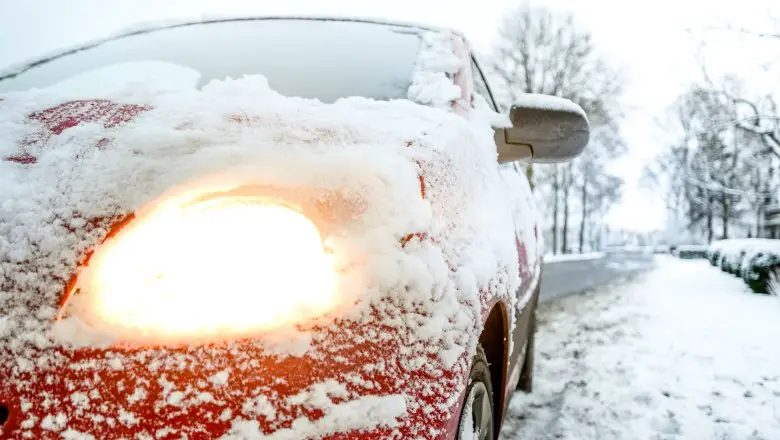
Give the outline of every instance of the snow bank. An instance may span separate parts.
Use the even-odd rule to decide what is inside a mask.
[[[404,343],[403,360],[382,367],[385,373],[415,390],[424,387],[416,370],[425,369],[425,388],[445,394],[448,400],[430,408],[397,394],[377,395],[372,382],[354,376],[344,402],[324,407],[324,418],[276,420],[276,424],[313,437],[348,428],[395,427],[397,420],[415,414],[428,420],[446,420],[477,343],[484,306],[496,295],[512,301],[520,284],[513,218],[515,195],[496,171],[496,151],[490,122],[498,116],[487,112],[469,121],[448,112],[409,101],[379,102],[353,97],[328,105],[316,101],[283,97],[270,89],[262,76],[211,82],[201,90],[169,90],[152,84],[107,96],[101,101],[73,101],[95,97],[42,91],[7,94],[0,108],[0,240],[0,364],[8,367],[7,385],[22,388],[61,367],[82,368],[69,362],[78,347],[134,347],[82,365],[92,371],[123,369],[123,365],[199,365],[195,369],[209,376],[224,371],[224,365],[204,363],[204,352],[174,353],[143,347],[219,341],[218,350],[240,352],[242,346],[231,338],[221,342],[219,328],[188,338],[165,335],[153,328],[117,327],[95,315],[90,303],[95,287],[79,281],[80,291],[68,302],[63,319],[53,325],[68,280],[88,253],[99,248],[114,223],[134,213],[141,222],[150,207],[167,200],[183,204],[205,194],[257,188],[270,189],[303,205],[321,206],[332,218],[320,231],[327,249],[336,260],[337,300],[330,312],[306,322],[291,322],[261,332],[232,335],[253,338],[266,356],[328,358],[334,349],[324,342],[341,333],[344,340],[353,341],[350,325],[383,329],[366,333],[361,340],[385,346],[388,339]],[[427,35],[410,98],[438,107],[455,95],[442,80],[458,66],[444,55],[449,35]],[[197,400],[163,382],[166,401],[175,406],[204,404],[225,393],[223,384],[202,380]],[[231,438],[294,438],[290,433],[263,437],[256,424],[225,409],[225,420],[235,420]],[[102,418],[125,411],[120,401],[89,408],[90,417]],[[64,388],[89,393],[94,387],[91,376],[77,381],[64,376]],[[430,435],[430,426],[407,423],[405,432],[415,436]],[[146,382],[126,371],[126,387],[144,390]],[[233,368],[252,371],[256,359],[237,359]],[[259,388],[259,395],[271,395],[270,389]],[[247,292],[253,295],[271,295],[275,292]],[[76,111],[83,124],[72,123]]]

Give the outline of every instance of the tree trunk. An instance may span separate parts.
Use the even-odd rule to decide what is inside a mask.
[[[730,208],[729,204],[728,197],[724,192],[721,196],[722,212],[722,239],[728,239],[729,229],[728,224],[730,216]]]
[[[713,196],[707,196],[707,203],[706,208],[707,210],[706,215],[707,225],[708,243],[712,243],[714,236],[714,224],[713,219],[714,221],[713,205],[714,203]]]
[[[758,203],[756,203],[756,207],[755,238],[762,238],[762,233],[761,235],[763,221],[763,217],[765,198],[758,197]],[[756,194],[760,194],[765,191],[768,186],[762,182],[760,170],[759,170],[757,182],[755,189]]]
[[[569,253],[568,244],[568,237],[569,215],[569,199],[570,181],[567,180],[564,184],[563,189],[563,208],[564,210],[563,215],[562,238],[562,253],[565,254]],[[570,179],[570,175],[567,174],[567,179]]]
[[[582,208],[579,235],[579,253],[583,253],[584,249],[585,235],[585,231],[587,215],[587,195],[588,197],[587,189],[588,181],[587,176],[584,176],[581,197],[581,202]]]
[[[553,193],[553,220],[552,225],[553,253],[556,256],[558,252],[558,224],[559,202],[559,194],[560,186],[558,165],[554,165],[553,172],[553,183],[552,187]]]
[[[765,188],[764,190],[765,196],[761,202],[759,202],[759,208],[758,212],[759,218],[759,224],[757,238],[774,238],[774,234],[770,235],[764,223],[765,219],[766,209],[773,201],[771,194],[772,182],[774,182],[774,161],[770,159],[767,169],[767,176],[765,182]]]

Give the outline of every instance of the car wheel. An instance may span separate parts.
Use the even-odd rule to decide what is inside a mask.
[[[472,367],[469,378],[469,384],[467,389],[466,398],[461,411],[457,440],[494,440],[496,427],[495,427],[494,404],[490,373],[486,356],[483,347],[479,346]]]

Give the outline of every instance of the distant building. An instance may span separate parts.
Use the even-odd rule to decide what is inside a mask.
[[[762,236],[765,238],[769,238],[780,239],[780,204],[771,204],[766,207],[765,211]]]

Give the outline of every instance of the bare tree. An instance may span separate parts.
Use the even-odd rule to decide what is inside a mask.
[[[753,228],[745,228],[741,223],[746,213],[756,205],[764,205],[766,197],[776,188],[772,170],[777,159],[771,149],[765,148],[765,136],[750,130],[743,130],[736,121],[740,121],[739,104],[727,94],[707,86],[695,85],[678,99],[672,109],[678,126],[676,131],[680,133],[678,141],[659,157],[655,165],[645,172],[657,186],[663,179],[666,192],[667,206],[674,212],[687,219],[687,226],[692,231],[698,231],[703,239],[711,242],[718,234],[720,238],[728,238],[733,235],[732,226],[738,225],[742,227],[741,234],[752,234]],[[760,223],[763,211],[759,206],[755,227],[756,235],[760,235]]]
[[[589,163],[587,159],[579,159],[568,165],[536,165],[528,168],[533,184],[549,197],[547,205],[552,207],[551,217],[553,252],[559,252],[558,236],[563,253],[570,250],[569,229],[573,204],[580,204],[580,231],[585,229],[584,223],[593,217],[588,213],[595,212],[594,204],[606,200],[614,204],[614,197],[604,198],[599,180],[593,178],[597,170],[603,173],[604,163],[596,165],[593,160],[609,160],[625,150],[617,123],[622,116],[620,101],[622,94],[622,79],[620,73],[601,57],[589,32],[579,27],[571,14],[556,13],[544,8],[522,5],[508,15],[499,28],[499,37],[494,48],[488,70],[499,85],[497,95],[502,107],[506,108],[524,93],[539,93],[563,97],[578,103],[587,113],[593,129],[609,133],[610,142],[593,141],[587,150],[606,150],[592,156]],[[584,233],[582,231],[579,248],[584,248]],[[610,188],[610,194],[621,194]],[[580,198],[573,197],[576,192]]]
[[[596,230],[597,226],[593,220],[593,214],[601,210],[607,210],[621,198],[622,179],[604,172],[604,164],[624,152],[626,148],[617,125],[613,123],[595,128],[591,136],[591,147],[586,150],[576,163],[573,169],[576,174],[574,178],[576,189],[579,193],[580,217],[578,240],[578,249],[580,253],[584,252],[587,240],[586,233],[587,229]]]

